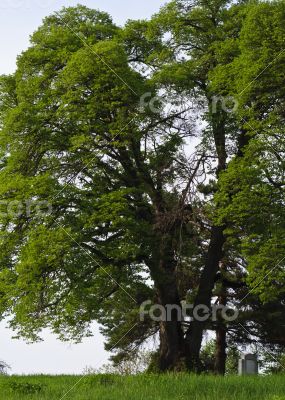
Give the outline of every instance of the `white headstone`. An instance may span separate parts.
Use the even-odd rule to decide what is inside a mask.
[[[242,355],[239,361],[239,375],[251,375],[258,374],[258,364],[257,355],[255,354],[245,353],[247,354],[242,354]]]

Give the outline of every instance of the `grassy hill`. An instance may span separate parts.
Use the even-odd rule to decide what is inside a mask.
[[[223,378],[212,376],[198,376],[183,374],[175,375],[145,375],[124,377],[111,375],[77,376],[34,376],[0,377],[0,399],[11,400],[29,399],[46,400],[59,400],[63,399],[76,400],[174,400],[261,400],[285,400],[285,375],[274,376],[242,377],[232,376]]]

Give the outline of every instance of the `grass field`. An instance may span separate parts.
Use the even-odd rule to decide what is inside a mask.
[[[182,374],[175,375],[145,375],[125,377],[105,375],[86,376],[72,389],[81,377],[74,376],[34,376],[0,377],[0,399],[11,400],[33,399],[46,400],[59,400],[63,399],[78,400],[163,400],[182,400],[187,399],[208,400],[285,400],[285,375],[276,376],[242,377],[231,376],[223,378],[211,376],[197,376]]]

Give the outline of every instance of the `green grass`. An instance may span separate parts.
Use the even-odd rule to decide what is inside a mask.
[[[243,377],[232,376],[223,378],[212,376],[196,376],[184,374],[175,375],[145,375],[124,377],[108,375],[85,376],[76,387],[72,388],[80,378],[76,376],[34,376],[0,377],[0,399],[11,400],[35,399],[40,400],[58,400],[62,398],[72,400],[167,400],[241,400],[285,400],[285,375],[275,376]]]

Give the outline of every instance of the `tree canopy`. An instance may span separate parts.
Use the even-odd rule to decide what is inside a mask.
[[[113,351],[115,363],[129,357],[153,337],[159,337],[159,349],[152,362],[158,370],[202,370],[203,364],[202,340],[206,331],[216,333],[214,370],[225,374],[227,345],[246,345],[256,342],[269,348],[274,345],[284,349],[284,305],[284,234],[284,77],[282,71],[285,55],[283,50],[285,7],[282,2],[207,0],[172,0],[148,21],[128,21],[124,27],[116,26],[109,15],[83,6],[66,8],[46,18],[40,28],[32,35],[30,47],[19,56],[15,74],[0,77],[1,162],[0,177],[0,304],[2,316],[10,317],[10,324],[20,337],[37,341],[43,328],[49,328],[63,340],[80,340],[91,333],[91,321],[98,321],[106,338],[106,348]],[[221,318],[201,321],[192,317],[178,318],[182,301],[198,306],[211,307],[215,304],[237,308],[240,313],[235,320],[226,322]],[[147,299],[161,306],[174,305],[170,319],[140,318],[140,307]]]

